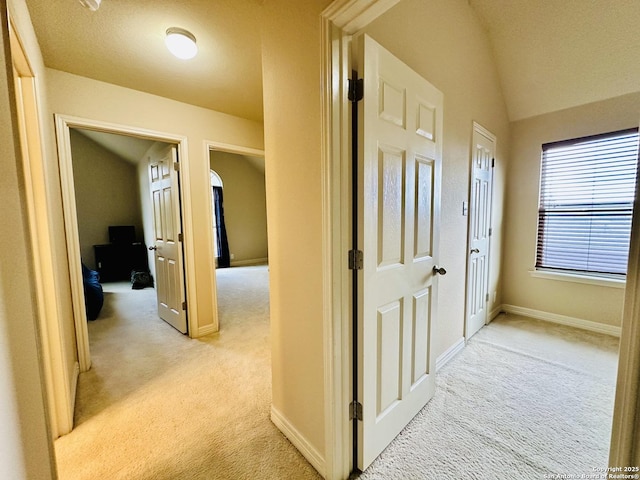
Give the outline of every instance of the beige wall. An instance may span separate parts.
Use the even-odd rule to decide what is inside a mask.
[[[438,317],[436,325],[436,356],[441,355],[464,335],[468,216],[463,216],[463,202],[469,200],[470,162],[473,120],[477,122],[497,136],[496,165],[494,175],[493,234],[491,247],[490,310],[501,304],[500,258],[502,251],[502,220],[509,134],[508,119],[488,39],[472,9],[465,0],[403,0],[365,29],[369,35],[444,93],[444,135],[442,177],[440,255],[435,261],[446,268],[447,274],[439,279],[438,305]]]
[[[187,138],[188,159],[182,159],[181,184],[184,190],[190,192],[193,211],[190,219],[185,219],[185,224],[190,224],[193,230],[185,232],[194,243],[193,262],[195,280],[189,287],[191,292],[197,294],[197,301],[193,311],[197,308],[198,328],[206,328],[212,325],[215,307],[213,277],[213,258],[209,230],[210,226],[209,161],[204,145],[205,140],[263,150],[263,139],[262,124],[141,92],[101,82],[55,70],[47,69],[47,82],[50,112],[127,126],[135,127],[175,135],[181,135]]]
[[[320,454],[324,455],[324,395],[322,269],[322,184],[320,158],[321,153],[320,30],[319,15],[330,0],[308,0],[296,2],[289,0],[270,0],[263,5],[263,79],[267,206],[269,221],[270,292],[271,320],[273,405]]]
[[[93,245],[109,243],[108,225],[134,225],[138,241],[143,239],[142,218],[138,185],[138,176],[136,166],[115,155],[80,133],[71,129],[71,146],[79,237],[82,261],[90,268],[96,269]]]
[[[620,326],[623,303],[624,289],[537,278],[533,278],[529,272],[534,269],[535,260],[541,145],[545,143],[608,132],[637,126],[640,115],[640,92],[604,101],[539,116],[512,123],[511,158],[507,196],[504,265],[503,303],[614,326]]]
[[[264,170],[257,168],[255,162],[265,162],[261,159],[250,159],[245,156],[221,151],[210,151],[210,166],[221,178],[223,182],[224,211],[225,223],[230,249],[230,253],[234,255],[231,265],[239,265],[264,260],[268,257],[267,239],[266,198]]]
[[[24,179],[20,170],[17,124],[13,91],[11,61],[8,57],[8,23],[6,3],[0,4],[0,22],[2,33],[0,41],[0,161],[2,172],[0,179],[0,216],[4,222],[0,241],[0,426],[0,462],[3,477],[19,480],[54,478],[53,468],[54,460],[46,419],[43,380],[40,373],[37,316],[34,301],[33,265],[29,245],[27,213],[24,192]],[[42,70],[42,62],[30,23],[26,6],[22,1],[11,1],[10,10],[23,44],[33,63],[32,68],[39,74]],[[39,102],[45,102],[44,97],[39,97]]]

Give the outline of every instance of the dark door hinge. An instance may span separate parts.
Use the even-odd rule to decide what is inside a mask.
[[[187,311],[187,302],[185,301],[183,302],[182,303],[182,309],[183,311]]]
[[[183,242],[183,235],[182,233],[178,233],[178,240],[179,242]]]
[[[349,101],[354,102],[358,102],[362,100],[364,95],[364,86],[363,79],[348,79],[348,97]]]
[[[350,403],[349,408],[349,414],[350,420],[357,420],[362,421],[363,417],[362,403],[355,401],[354,401]]]
[[[174,162],[173,167],[174,165],[174,170],[177,172],[181,171],[180,170],[180,166],[179,162]]]
[[[492,168],[495,167],[495,158],[492,158],[491,168],[492,166]]]
[[[350,270],[361,270],[363,267],[363,252],[359,250],[350,250],[349,253],[348,265]]]

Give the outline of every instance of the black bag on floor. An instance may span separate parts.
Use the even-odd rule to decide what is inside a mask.
[[[153,279],[149,271],[139,271],[133,270],[131,273],[131,277],[132,289],[143,289],[147,287],[153,287]]]

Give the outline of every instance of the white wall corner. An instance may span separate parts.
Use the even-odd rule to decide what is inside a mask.
[[[436,359],[436,372],[438,371],[447,363],[461,351],[465,346],[465,338],[461,337],[448,349]]]
[[[620,337],[622,327],[609,325],[578,318],[566,316],[513,305],[503,304],[501,309],[507,313],[511,313],[549,322],[581,329],[609,335]]]
[[[284,415],[280,412],[272,405],[271,410],[271,420],[274,424],[298,450],[320,474],[324,478],[326,478],[326,463],[325,459],[311,443],[286,419]]]

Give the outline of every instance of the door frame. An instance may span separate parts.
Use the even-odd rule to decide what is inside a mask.
[[[62,197],[64,222],[72,297],[73,312],[80,372],[87,372],[91,366],[88,331],[83,289],[78,228],[70,135],[70,129],[75,128],[131,136],[173,144],[177,146],[179,158],[184,168],[188,171],[188,159],[187,138],[183,136],[116,124],[59,114],[54,114]],[[194,248],[192,235],[186,235],[183,245],[185,260],[184,266],[187,302],[196,305],[195,290],[194,262],[193,255]],[[183,185],[180,191],[183,227],[188,232],[190,231],[191,215],[191,197],[188,187]],[[197,308],[189,312],[188,321],[190,335],[197,331]]]
[[[471,258],[469,253],[472,239],[471,222],[471,203],[473,199],[471,197],[473,176],[473,157],[475,147],[473,143],[474,134],[478,133],[493,141],[494,153],[494,162],[497,148],[497,137],[491,132],[477,122],[473,120],[470,157],[470,173],[468,213],[467,232],[468,235],[467,242],[466,278],[465,283],[466,289],[465,302],[465,311],[464,334],[465,341],[469,341],[469,324],[470,312],[469,305],[471,290],[469,287],[469,278]],[[492,164],[491,171],[491,190],[489,193],[489,228],[492,229],[493,213],[493,197],[494,167]],[[488,290],[491,276],[491,267],[492,235],[490,232],[487,253],[487,261],[486,282]],[[488,308],[490,302],[486,299],[485,304],[486,317],[485,325],[491,321],[491,313]],[[490,294],[487,289],[487,293]]]
[[[350,102],[347,97],[347,85],[351,72],[351,39],[359,31],[399,2],[401,0],[336,0],[321,13],[321,77],[322,81],[321,130],[321,159],[323,206],[322,222],[323,300],[323,347],[324,355],[325,455],[324,469],[320,473],[329,480],[347,479],[353,467],[351,422],[349,418],[349,405],[352,398],[351,316],[352,307],[350,271],[346,268],[351,241],[351,135]]]
[[[36,292],[40,343],[42,355],[42,365],[50,430],[53,439],[70,432],[73,426],[73,413],[75,402],[67,386],[71,384],[74,393],[78,370],[77,363],[70,378],[59,336],[60,314],[55,296],[56,282],[51,247],[50,222],[47,205],[47,192],[43,154],[36,76],[33,71],[27,54],[10,13],[9,18],[9,35],[12,61],[18,86],[15,92],[22,145],[22,165],[25,181],[25,200],[27,205],[30,230],[30,246],[33,257],[34,273],[34,284]]]
[[[219,328],[218,301],[217,294],[216,271],[216,265],[213,241],[213,207],[212,190],[209,186],[209,201],[207,204],[209,228],[207,230],[207,244],[211,246],[212,269],[210,269],[211,275],[211,283],[213,287],[213,295],[212,293],[214,318],[213,319],[213,331],[217,332]],[[207,171],[210,171],[210,151],[217,151],[231,153],[241,155],[250,155],[265,158],[265,149],[258,149],[220,142],[206,140],[203,142],[204,150],[204,154],[207,161]]]

